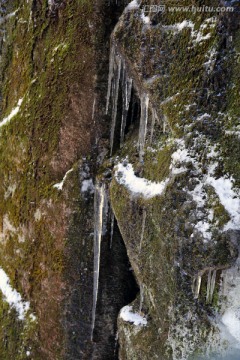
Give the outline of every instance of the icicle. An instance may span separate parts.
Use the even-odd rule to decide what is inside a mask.
[[[221,277],[221,284],[220,288],[222,295],[224,295],[228,292],[226,292],[227,284],[227,272],[225,269],[223,272],[222,270]]]
[[[145,142],[147,129],[148,115],[149,99],[147,94],[143,94],[141,97],[141,115],[140,119],[139,136],[138,146],[139,148],[139,156],[141,162],[143,159]]]
[[[126,66],[120,55],[117,53],[116,49],[115,44],[112,44],[110,54],[109,66],[108,85],[107,97],[106,108],[106,115],[109,111],[110,99],[112,106],[112,117],[110,139],[110,156],[112,154],[114,143],[116,124],[118,104],[120,81],[121,79],[122,97],[122,116],[121,121],[120,144],[121,147],[124,141],[127,117],[131,98],[132,88],[132,79],[128,77],[126,70]]]
[[[145,228],[146,218],[147,213],[146,210],[143,210],[143,214],[142,225],[142,229],[141,233],[140,242],[139,251],[141,251],[142,243],[143,241]]]
[[[104,212],[105,200],[105,184],[96,184],[95,188],[94,203],[94,268],[93,291],[93,295],[92,318],[91,341],[93,338],[93,333],[95,325],[96,309],[98,293],[99,279],[100,260],[101,244],[103,225]]]
[[[112,247],[113,236],[114,230],[114,224],[115,218],[114,213],[115,212],[111,211],[111,229],[110,244],[110,250]]]
[[[158,121],[158,117],[155,109],[153,108],[151,109],[152,113],[152,120],[151,127],[150,140],[150,144],[152,144],[153,137],[155,124],[156,122],[157,119]]]
[[[118,104],[119,88],[120,79],[121,71],[121,58],[118,54],[115,59],[114,66],[114,75],[113,82],[114,80],[113,95],[112,115],[111,133],[110,136],[110,155],[112,155],[113,148],[114,142],[115,129],[116,125],[117,111]]]
[[[207,289],[206,302],[210,304],[212,302],[213,298],[214,290],[215,290],[216,274],[216,270],[209,270],[208,277]]]
[[[109,63],[109,67],[108,84],[107,98],[106,109],[106,114],[108,114],[109,105],[110,101],[110,97],[112,89],[112,82],[114,74],[114,70],[115,52],[115,47],[113,44],[111,47]]]
[[[167,123],[167,119],[166,115],[163,115],[163,133],[165,134],[166,133]]]
[[[216,275],[216,270],[213,270],[211,281],[210,287],[209,298],[209,302],[211,303],[213,299],[214,289],[215,291]]]
[[[140,286],[140,301],[139,310],[140,314],[142,312],[142,308],[144,299],[144,287],[142,283]]]
[[[122,116],[121,127],[120,142],[120,146],[122,146],[124,141],[125,132],[126,126],[127,117],[130,103],[131,98],[132,86],[132,79],[127,76],[125,64],[123,64],[123,68],[122,85],[122,102],[123,100],[122,109]]]
[[[211,277],[212,273],[212,272],[213,271],[209,270],[208,275],[207,290],[206,299],[206,303],[209,303],[210,301],[210,294],[211,282],[212,276]]]
[[[95,94],[94,98],[92,110],[92,121],[94,119],[95,113],[96,98],[96,96]]]
[[[117,331],[116,334],[115,338],[114,351],[114,359],[116,357],[118,348],[118,338],[119,336]]]
[[[194,298],[197,299],[198,299],[200,293],[201,285],[202,277],[201,275],[197,275],[194,279],[193,288]]]

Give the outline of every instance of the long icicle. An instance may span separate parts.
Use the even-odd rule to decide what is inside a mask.
[[[139,148],[139,156],[141,162],[143,159],[145,142],[147,129],[148,115],[149,99],[147,94],[143,94],[141,97],[141,115],[140,119],[139,136],[138,146]]]
[[[113,96],[112,115],[111,133],[110,136],[110,157],[112,154],[114,142],[115,131],[116,125],[117,111],[118,105],[119,87],[121,72],[121,66],[122,62],[121,61],[121,57],[118,55],[116,55],[114,65],[114,74],[116,70],[116,75],[114,75],[114,87]]]
[[[93,289],[93,297],[92,316],[91,339],[93,341],[93,334],[95,326],[96,312],[97,300],[98,296],[99,278],[100,261],[101,245],[102,236],[103,222],[104,209],[105,197],[105,184],[96,184],[95,190],[94,203],[94,260],[94,266]]]
[[[150,137],[150,144],[152,144],[154,132],[154,129],[156,121],[157,119],[159,123],[159,121],[156,111],[154,108],[151,108],[152,116],[151,130]]]
[[[208,275],[207,289],[206,302],[207,303],[211,302],[210,301],[210,292],[211,286],[212,272],[213,271],[209,270]]]
[[[120,142],[120,146],[122,146],[124,142],[125,132],[128,113],[131,97],[132,87],[132,82],[133,82],[131,78],[128,78],[126,71],[126,67],[124,63],[123,65],[123,69],[122,84],[122,116],[121,127]]]
[[[109,66],[108,83],[107,99],[106,106],[106,114],[108,114],[110,100],[112,88],[112,83],[114,74],[114,70],[115,52],[115,47],[113,44],[111,47],[110,53]]]
[[[211,303],[213,299],[214,289],[215,291],[216,276],[216,270],[213,270],[211,281],[210,291],[209,298],[209,302]]]
[[[111,227],[110,242],[110,250],[112,247],[113,238],[114,228],[115,218],[113,210],[111,210]]]
[[[144,236],[145,228],[146,221],[146,217],[147,213],[146,210],[143,210],[142,226],[142,228],[140,240],[139,250],[141,253],[142,244]]]
[[[111,47],[109,63],[108,88],[107,94],[106,109],[106,114],[108,114],[109,108],[111,103],[112,110],[111,119],[110,144],[110,155],[112,155],[114,143],[115,135],[117,114],[118,108],[119,91],[120,85],[120,81],[121,79],[122,99],[122,114],[120,136],[120,146],[122,146],[124,141],[125,132],[128,113],[131,99],[133,80],[128,77],[125,63],[121,56],[116,49],[116,45],[113,43]]]
[[[141,314],[143,305],[144,297],[144,286],[142,283],[140,286],[140,298],[139,311]]]
[[[194,298],[197,299],[198,299],[200,292],[201,286],[202,276],[198,274],[195,278],[194,281],[195,284],[194,289]]]

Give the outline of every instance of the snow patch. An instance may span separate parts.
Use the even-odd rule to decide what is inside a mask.
[[[131,1],[126,7],[125,10],[127,11],[134,10],[139,8],[139,4],[138,4],[137,0],[135,0]]]
[[[14,109],[12,109],[11,113],[0,122],[0,127],[4,126],[5,125],[13,118],[17,115],[20,109],[21,105],[23,101],[23,97],[22,99],[19,99],[17,105]]]
[[[11,287],[9,278],[5,272],[1,267],[0,270],[0,289],[10,307],[12,307],[17,311],[19,320],[24,320],[27,313],[30,307],[30,306],[29,302],[25,302],[23,301],[21,296],[16,290]]]
[[[239,229],[240,221],[240,202],[239,193],[233,189],[233,178],[222,177],[215,179],[210,171],[210,174],[207,176],[206,183],[212,186],[215,190],[215,191],[219,198],[221,203],[232,219],[225,225],[224,230],[235,229]]]
[[[59,183],[54,184],[53,187],[59,190],[62,190],[63,188],[64,183],[69,173],[70,173],[74,170],[72,169],[71,169],[67,171],[63,178],[61,182]]]
[[[147,25],[150,24],[151,21],[149,16],[145,16],[144,12],[141,13],[141,18],[143,22],[143,23]]]
[[[156,183],[158,182],[153,182],[144,178],[140,178],[135,175],[133,167],[131,164],[124,165],[120,162],[116,167],[116,171],[115,175],[116,179],[120,185],[126,186],[131,193],[141,195],[147,198],[151,198],[158,195],[161,195],[165,189],[169,181],[168,178],[162,182]]]
[[[133,323],[136,326],[145,326],[147,325],[147,321],[145,317],[142,316],[138,313],[134,313],[132,310],[132,306],[126,306],[122,308],[120,312],[120,318],[127,322]]]
[[[82,181],[81,191],[82,193],[87,192],[94,193],[94,189],[93,180],[91,179],[86,179]]]
[[[235,136],[239,137],[240,139],[240,131],[236,130],[237,131],[232,130],[234,131],[226,130],[225,133],[226,135]]]
[[[185,20],[180,23],[178,23],[170,25],[162,25],[163,29],[173,31],[177,33],[182,31],[187,28],[191,29],[191,37],[193,41],[194,44],[199,43],[208,39],[211,37],[211,33],[206,33],[208,34],[204,35],[204,31],[208,28],[211,29],[216,26],[216,19],[214,18],[209,18],[204,21],[204,22],[200,27],[198,31],[194,30],[195,24],[190,20]]]
[[[230,334],[240,343],[240,308],[236,309],[228,309],[224,314],[222,318],[222,321],[223,323],[227,328]]]

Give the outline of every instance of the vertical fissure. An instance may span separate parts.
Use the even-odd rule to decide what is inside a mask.
[[[96,186],[95,195],[95,211],[94,242],[94,263],[93,296],[92,319],[92,330],[91,339],[94,345],[93,348],[92,359],[102,359],[107,360],[118,359],[117,325],[117,319],[120,309],[133,301],[136,297],[139,290],[128,257],[125,245],[120,232],[114,213],[109,204],[107,184],[97,182]]]

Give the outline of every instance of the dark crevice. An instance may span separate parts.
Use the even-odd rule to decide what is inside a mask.
[[[131,134],[134,130],[139,128],[140,123],[141,109],[140,100],[136,91],[132,86],[131,99],[129,104],[129,108],[127,114],[126,125],[124,133],[125,140],[126,136]],[[116,125],[114,134],[113,153],[114,153],[120,149],[121,126],[122,122],[123,101],[122,96],[123,92],[122,91],[122,87],[120,84],[120,87],[118,97],[118,104],[116,121]]]
[[[118,345],[116,340],[117,328],[117,319],[120,309],[124,306],[132,302],[136,297],[139,291],[128,257],[125,245],[118,227],[116,220],[115,219],[112,241],[111,240],[110,230],[103,238],[101,248],[101,258],[100,267],[99,288],[95,326],[93,339],[94,347],[92,359],[111,360],[118,359]]]

